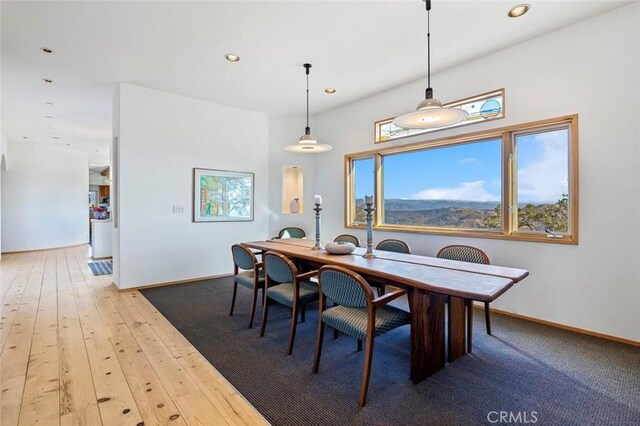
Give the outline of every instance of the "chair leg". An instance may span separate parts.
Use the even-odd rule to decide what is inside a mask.
[[[291,326],[288,346],[287,353],[287,355],[291,355],[292,353],[294,343],[297,324],[297,310],[298,310],[296,305],[294,302],[294,305],[292,309]]]
[[[338,338],[339,334],[339,331],[337,329],[333,329],[333,338],[334,340]]]
[[[235,303],[236,296],[237,290],[237,282],[234,281],[234,285],[233,289],[231,306],[229,315],[232,316],[233,314]]]
[[[489,335],[493,334],[491,332],[491,330],[490,313],[489,302],[485,302],[485,317],[487,334]]]
[[[363,372],[361,388],[358,403],[360,406],[364,406],[366,401],[371,369],[374,342],[374,338],[373,333],[369,333],[366,338],[365,358]]]
[[[264,336],[267,318],[268,312],[269,301],[267,298],[264,303],[263,310],[262,322],[261,324],[260,337]]]
[[[357,339],[357,350],[358,352],[362,351],[362,343],[363,343],[361,339]]]
[[[467,319],[467,352],[470,353],[472,352],[473,326],[473,301],[468,300],[466,301]]]
[[[255,314],[256,303],[257,303],[258,288],[254,288],[253,291],[252,302],[248,328],[252,328]]]
[[[384,295],[385,295],[386,289],[385,290],[385,285],[381,285],[377,287],[378,296],[380,297]]]
[[[314,358],[314,362],[312,370],[314,374],[318,372],[320,359],[322,348],[324,333],[324,323],[322,320],[322,316],[320,311],[319,316],[317,336],[316,349]]]
[[[301,321],[299,322],[303,323],[305,322],[306,305],[302,305],[301,310]]]

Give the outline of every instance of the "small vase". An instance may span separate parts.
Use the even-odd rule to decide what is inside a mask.
[[[294,198],[290,203],[290,213],[295,214],[299,213],[300,207],[299,202],[299,198]]]

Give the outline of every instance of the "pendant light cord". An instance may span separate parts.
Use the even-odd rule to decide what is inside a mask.
[[[430,20],[431,0],[425,0],[425,4],[427,13],[427,38],[428,52],[427,56],[428,62],[428,86],[425,92],[425,98],[430,100],[433,96],[430,81]]]
[[[310,69],[312,65],[308,63],[307,63],[303,65],[306,71],[306,124],[305,133],[306,135],[310,135],[309,119],[309,77]]]

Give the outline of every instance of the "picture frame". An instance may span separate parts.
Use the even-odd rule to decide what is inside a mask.
[[[254,220],[254,173],[246,172],[199,168],[193,168],[193,222],[241,222]]]

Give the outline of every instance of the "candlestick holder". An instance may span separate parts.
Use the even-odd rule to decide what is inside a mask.
[[[325,248],[321,245],[320,240],[320,212],[322,211],[321,204],[315,204],[316,207],[313,209],[316,213],[316,227],[315,244],[313,248],[312,246],[312,250],[322,250]]]
[[[364,210],[366,214],[367,228],[367,251],[363,255],[364,258],[374,258],[376,257],[373,251],[373,235],[372,222],[373,218],[372,214],[375,209],[373,207],[373,200],[367,198],[365,202],[366,208],[365,206]]]

